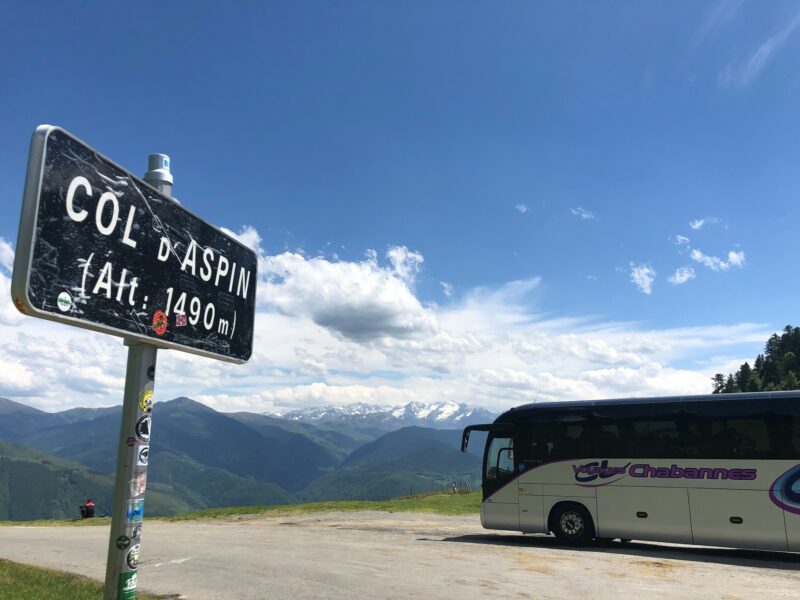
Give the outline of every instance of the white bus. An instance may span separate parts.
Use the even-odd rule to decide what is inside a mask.
[[[800,392],[759,393],[529,404],[504,412],[492,424],[467,426],[462,437],[462,451],[466,451],[470,431],[488,431],[484,454],[481,519],[484,528],[554,534],[562,543],[583,544],[595,539],[631,539],[800,552]]]

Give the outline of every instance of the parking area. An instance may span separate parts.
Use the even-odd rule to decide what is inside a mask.
[[[800,598],[800,555],[632,542],[578,549],[558,547],[553,538],[482,530],[477,516],[455,517],[409,513],[345,512],[176,523],[154,522],[145,523],[140,570],[140,589],[194,599],[332,598],[363,599],[386,598],[541,598],[545,599],[602,598],[720,598]],[[104,527],[1,527],[0,532],[0,557],[69,571],[103,579],[108,530]]]

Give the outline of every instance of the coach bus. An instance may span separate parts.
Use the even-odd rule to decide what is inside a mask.
[[[521,406],[503,413],[492,424],[470,425],[463,432],[462,450],[466,452],[470,431],[488,431],[483,460],[481,523],[485,528],[554,534],[562,543],[583,544],[595,539],[645,540],[784,551],[800,551],[800,392],[761,393],[538,403]]]

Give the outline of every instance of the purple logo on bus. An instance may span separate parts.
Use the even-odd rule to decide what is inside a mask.
[[[616,482],[627,476],[634,478],[683,479],[736,480],[748,481],[757,479],[757,468],[736,468],[684,467],[674,464],[667,466],[652,465],[648,463],[627,464],[623,466],[610,466],[608,459],[579,465],[572,465],[576,482],[580,485],[586,487],[600,487]],[[796,503],[796,512],[800,513],[800,464],[794,470],[786,473],[782,477],[793,478],[783,496]],[[782,506],[774,497],[773,501]],[[599,479],[603,482],[595,482]]]

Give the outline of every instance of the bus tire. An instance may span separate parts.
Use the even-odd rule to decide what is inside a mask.
[[[591,516],[586,508],[580,504],[572,502],[565,502],[557,505],[552,509],[549,522],[551,530],[559,542],[568,545],[585,545],[592,541],[595,535],[594,526]]]

